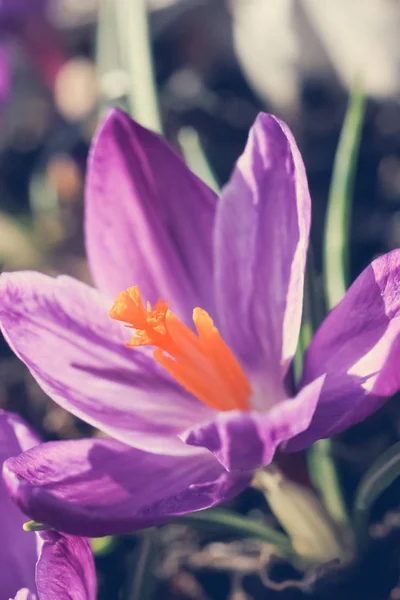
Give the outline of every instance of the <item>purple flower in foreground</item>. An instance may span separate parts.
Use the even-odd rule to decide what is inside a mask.
[[[8,36],[17,38],[25,49],[26,53],[45,83],[50,89],[54,88],[57,76],[66,59],[65,53],[60,43],[58,34],[48,17],[49,10],[49,0],[0,0],[0,33],[3,40]]]
[[[47,6],[48,0],[0,0],[0,19],[4,20],[28,17],[35,12],[44,13]]]
[[[395,251],[374,261],[360,276],[319,329],[306,355],[303,382],[297,394],[284,383],[297,343],[301,317],[304,274],[310,222],[310,201],[303,161],[288,127],[273,117],[262,113],[252,127],[247,146],[220,198],[198,180],[160,138],[133,122],[117,109],[109,115],[95,140],[89,165],[86,204],[86,239],[89,262],[99,291],[68,277],[53,278],[37,273],[2,274],[0,316],[5,337],[44,390],[64,408],[104,431],[109,437],[44,444],[6,462],[5,477],[14,499],[28,515],[69,533],[100,535],[128,531],[161,523],[174,516],[212,506],[233,496],[249,484],[256,468],[270,463],[278,446],[294,451],[356,423],[377,409],[399,387],[397,362],[400,293],[400,252]],[[145,347],[126,347],[134,332],[107,314],[118,295],[111,314],[137,330],[131,344]],[[139,292],[152,306],[143,306]],[[156,346],[154,357],[145,344]],[[199,336],[193,333],[192,312]],[[157,298],[168,299],[168,307]]]
[[[89,541],[83,538],[63,535],[56,532],[26,533],[22,527],[26,519],[11,500],[4,484],[0,479],[0,535],[2,542],[0,553],[0,599],[14,598],[18,600],[68,600],[72,598],[79,600],[96,600],[96,579],[93,560]],[[10,457],[39,444],[39,439],[18,416],[0,410],[0,464]]]

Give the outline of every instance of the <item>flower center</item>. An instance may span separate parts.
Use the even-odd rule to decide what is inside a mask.
[[[237,360],[222,338],[213,321],[206,311],[196,307],[193,312],[193,320],[197,335],[179,320],[177,316],[168,309],[168,303],[159,299],[153,308],[148,302],[146,309],[136,286],[121,292],[115,302],[109,314],[112,318],[123,322],[136,331],[127,346],[132,347],[149,345],[155,346],[154,357],[184,388],[210,407],[220,411],[226,411],[235,409],[248,410],[251,390],[248,380]]]

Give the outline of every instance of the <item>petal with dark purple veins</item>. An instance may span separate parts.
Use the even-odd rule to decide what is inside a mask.
[[[201,426],[195,426],[184,433],[181,437],[188,444],[195,446],[204,447],[211,451],[228,471],[246,471],[258,468],[271,462],[279,445],[295,436],[308,427],[319,399],[324,380],[323,376],[302,389],[295,398],[290,398],[279,402],[266,412],[250,412],[232,411],[219,414],[215,420]]]
[[[19,506],[35,520],[46,523],[58,530],[77,535],[96,536],[125,533],[163,523],[173,517],[213,506],[237,494],[248,485],[252,477],[252,473],[228,474],[210,453],[198,450],[190,456],[164,456],[142,452],[111,439],[97,438],[82,440],[46,443],[6,462],[5,477],[11,494]]]
[[[157,135],[134,122],[124,113],[117,109],[112,111],[102,126],[93,144],[89,162],[86,195],[86,244],[89,261],[96,285],[113,297],[130,286],[137,285],[145,299],[153,304],[161,297],[169,300],[171,309],[190,325],[192,308],[200,306],[213,313],[212,268],[212,232],[216,199],[216,195],[190,171],[179,156]]]
[[[333,435],[364,419],[379,408],[387,398],[400,389],[400,250],[395,250],[371,262],[351,286],[343,299],[329,314],[316,333],[306,354],[303,380],[306,384],[322,374],[327,373],[319,404],[309,428],[287,445],[287,450],[297,450],[303,448],[318,439]]]
[[[126,443],[156,452],[169,453],[185,453],[185,446],[175,435],[201,418],[210,418],[210,409],[187,393],[156,363],[150,352],[125,348],[125,342],[131,337],[125,327],[108,317],[109,304],[107,298],[88,286],[69,277],[53,278],[32,271],[0,275],[0,321],[4,336],[16,354],[27,366],[39,384],[49,396],[68,411]]]
[[[8,599],[14,597],[17,591],[24,587],[34,590],[35,586],[34,574],[37,557],[35,536],[22,531],[23,523],[27,520],[10,498],[6,487],[2,479],[0,479],[0,530],[2,542],[0,546],[0,598]],[[11,413],[0,411],[0,466],[10,457],[17,455],[37,444],[39,440],[21,418]],[[22,589],[18,598],[24,598]]]
[[[39,600],[96,600],[97,584],[94,562],[89,540],[85,538],[60,534],[54,531],[38,533],[43,543],[36,569],[36,583]]]
[[[287,126],[271,115],[260,114],[251,130],[245,151],[239,159],[230,181],[223,190],[217,209],[215,235],[215,282],[218,323],[224,339],[251,373],[264,380],[265,407],[271,404],[267,396],[272,396],[272,401],[284,397],[281,383],[296,349],[301,319],[304,276],[310,224],[310,199],[304,165],[294,139]]]

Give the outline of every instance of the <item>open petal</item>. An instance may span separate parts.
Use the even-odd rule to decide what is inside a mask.
[[[195,446],[204,447],[213,452],[216,457],[228,471],[246,471],[267,465],[271,462],[279,445],[297,435],[308,427],[319,399],[324,380],[323,376],[302,389],[296,397],[284,400],[274,405],[269,411],[263,412],[253,411],[249,412],[233,411],[222,413],[213,421],[190,429],[182,435],[182,439],[188,444]]]
[[[27,519],[13,502],[2,479],[0,479],[0,535],[3,542],[0,546],[0,598],[13,598],[20,588],[35,589],[35,564],[37,559],[36,542],[35,536],[22,531],[23,524]],[[19,416],[0,410],[0,467],[8,457],[14,456],[38,443],[38,439]],[[19,598],[24,598],[21,594],[26,593],[21,590]]]
[[[96,600],[97,584],[94,562],[89,540],[79,537],[60,534],[54,531],[38,533],[43,543],[36,569],[36,582],[37,590],[40,600],[92,600]]]
[[[224,338],[244,364],[266,381],[264,395],[282,396],[281,381],[295,352],[301,320],[304,274],[310,222],[310,199],[304,166],[297,146],[287,126],[270,115],[260,114],[251,130],[246,148],[239,160],[229,182],[222,192],[216,215],[215,248],[215,286],[219,327]],[[266,405],[271,403],[265,398]]]
[[[109,302],[100,293],[86,285],[68,277],[53,278],[37,273],[3,274],[0,278],[0,321],[5,338],[18,356],[28,367],[39,384],[50,397],[70,412],[124,442],[156,452],[184,453],[185,447],[176,436],[177,432],[209,414],[211,410],[183,390],[154,360],[150,353],[126,348],[125,343],[130,336],[126,328],[108,316]]]
[[[386,399],[400,389],[400,250],[395,250],[371,262],[348,290],[344,298],[331,312],[322,324],[313,339],[305,357],[304,384],[326,372],[325,383],[315,415],[308,429],[288,445],[289,450],[301,449],[317,439],[333,435],[362,420],[379,408]]]
[[[127,287],[137,284],[145,300],[155,303],[159,297],[170,300],[170,308],[189,324],[194,306],[201,306],[212,313],[212,232],[216,195],[189,170],[181,159],[159,136],[140,126],[119,110],[113,110],[103,124],[93,145],[89,162],[86,195],[86,241],[88,257],[95,281],[99,288],[114,296]]]
[[[47,443],[6,462],[5,475],[11,494],[22,509],[34,519],[46,523],[59,530],[78,535],[99,536],[128,532],[162,523],[173,517],[213,506],[231,497],[248,485],[252,475],[247,473],[234,476],[227,473],[210,453],[198,450],[195,455],[174,457],[146,453],[129,447],[114,440],[103,438]]]

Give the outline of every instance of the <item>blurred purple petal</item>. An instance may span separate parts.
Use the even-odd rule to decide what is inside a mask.
[[[301,449],[320,438],[333,435],[362,420],[379,408],[387,398],[400,389],[400,250],[395,250],[371,262],[349,289],[341,302],[332,310],[315,335],[305,357],[304,382],[308,383],[323,373],[327,374],[319,404],[309,428],[287,446],[291,450]]]
[[[38,12],[42,14],[47,4],[47,0],[0,0],[0,19],[5,19],[13,17],[27,18],[29,14]]]
[[[212,312],[212,230],[216,198],[215,194],[197,178],[159,136],[143,128],[119,110],[113,110],[104,123],[93,145],[89,166],[86,195],[86,237],[88,258],[96,284],[113,297],[131,285],[138,285],[144,299],[154,303],[161,297],[168,300],[173,311],[191,325],[191,311],[196,305]]]
[[[63,535],[53,531],[38,533],[43,542],[40,555],[36,569],[36,582],[37,590],[40,600],[96,600],[97,584],[93,557],[89,540],[79,537]]]
[[[35,519],[72,534],[95,536],[128,532],[162,523],[173,517],[213,506],[233,496],[249,484],[252,473],[229,475],[210,453],[198,451],[194,455],[177,457],[156,455],[139,451],[111,439],[99,438],[73,441],[47,443],[8,461],[5,468],[5,476],[11,494],[20,507]]]
[[[3,103],[8,97],[10,93],[11,85],[11,71],[10,60],[8,51],[6,47],[0,44],[0,103]]]
[[[310,222],[310,200],[304,165],[293,137],[286,125],[270,115],[260,114],[251,130],[246,148],[238,162],[230,181],[222,192],[216,218],[215,279],[218,321],[223,337],[245,366],[250,374],[254,371],[264,382],[263,395],[265,406],[278,398],[284,398],[282,379],[295,352],[301,320],[304,273]]]
[[[0,598],[8,599],[13,597],[20,588],[24,587],[35,590],[34,567],[37,559],[36,540],[35,536],[22,530],[23,523],[27,520],[10,498],[4,482],[0,478],[0,533],[2,541],[0,548]],[[38,439],[26,424],[16,415],[0,410],[0,467],[7,458],[18,455],[21,451],[26,450],[39,443]]]
[[[302,389],[295,398],[286,399],[274,405],[268,412],[250,412],[232,411],[218,414],[217,418],[213,421],[204,425],[193,427],[182,435],[182,439],[187,443],[196,446],[204,447],[213,452],[216,457],[228,471],[242,470],[247,471],[258,468],[271,462],[278,446],[306,429],[309,425],[319,399],[324,380],[323,376]]]
[[[53,90],[60,69],[66,61],[66,55],[61,43],[59,34],[55,29],[48,17],[48,6],[53,0],[0,0],[0,35],[5,31],[13,37],[19,38],[20,43],[25,47],[25,52],[48,87]]]
[[[14,351],[26,365],[46,393],[68,411],[124,442],[156,452],[179,453],[189,450],[175,435],[200,419],[210,418],[210,410],[182,389],[154,360],[151,353],[125,348],[125,342],[130,336],[126,329],[108,316],[109,301],[95,290],[69,277],[54,278],[31,272],[12,273],[0,276],[0,291],[1,295],[0,318],[4,336]]]

